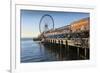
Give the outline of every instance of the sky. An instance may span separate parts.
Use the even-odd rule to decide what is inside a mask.
[[[82,13],[76,12],[61,12],[47,11],[43,11],[29,10],[21,10],[20,14],[21,12],[21,38],[31,38],[36,37],[40,34],[39,27],[39,23],[41,19],[41,17],[46,14],[47,14],[51,16],[52,16],[52,17],[54,21],[54,28],[57,28],[68,25],[73,22],[79,20],[83,18],[89,17],[90,16],[89,13],[84,13],[80,12]]]

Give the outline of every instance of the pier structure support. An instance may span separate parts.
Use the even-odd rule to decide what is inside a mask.
[[[57,44],[55,39],[54,42],[55,46]]]
[[[63,46],[63,40],[61,40],[61,49]]]
[[[79,58],[80,56],[80,49],[81,48],[77,47],[77,54]]]
[[[65,40],[65,48],[68,48],[68,42],[69,41]]]
[[[58,45],[60,49],[60,40],[58,40]]]
[[[87,57],[87,48],[84,48],[84,54],[86,60]]]
[[[53,46],[55,43],[53,39],[53,41]]]
[[[84,55],[85,59],[89,59],[89,48],[84,48]]]
[[[52,44],[52,39],[50,39],[50,43]]]
[[[51,43],[53,46],[53,39],[51,39],[52,42]]]
[[[87,59],[89,59],[89,48],[83,47],[84,48],[80,47],[77,47],[77,52],[78,58]]]
[[[62,51],[62,48],[65,54],[68,55],[70,49],[70,46],[73,46],[76,47],[76,50],[77,50],[77,55],[78,55],[78,58],[88,59],[89,58],[89,48],[87,46],[84,45],[81,45],[81,43],[80,42],[76,42],[72,40],[68,40],[68,39],[62,39],[62,38],[47,38],[47,43],[48,43],[48,45],[52,46],[52,47],[55,47],[58,48],[60,51]],[[69,46],[69,45],[71,45]],[[60,52],[59,53],[60,53]]]

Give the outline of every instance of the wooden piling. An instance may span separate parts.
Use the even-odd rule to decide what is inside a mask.
[[[80,55],[80,49],[81,48],[77,47],[77,52],[78,58]]]
[[[66,42],[65,47],[66,48],[68,48],[68,43],[66,39],[65,44]]]
[[[85,60],[87,57],[87,50],[88,49],[84,48],[84,52]]]

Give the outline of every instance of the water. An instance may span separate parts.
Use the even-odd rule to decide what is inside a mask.
[[[78,50],[74,47],[70,47],[69,45],[69,48],[65,48],[64,46],[60,47],[57,45],[54,46],[50,45],[45,45],[39,41],[34,41],[31,39],[21,39],[21,61],[22,63],[35,62],[42,62],[57,61],[62,61],[67,60],[65,61],[72,60],[80,60],[82,59],[78,56],[77,51]]]

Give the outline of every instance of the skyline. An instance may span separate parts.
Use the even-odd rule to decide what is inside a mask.
[[[89,13],[75,12],[62,12],[48,11],[43,11],[29,10],[21,10],[21,38],[23,38],[32,37],[30,38],[36,37],[40,34],[39,29],[39,23],[41,18],[44,14],[48,14],[52,16],[54,20],[54,24],[55,28],[57,28],[68,25],[75,21],[88,17],[90,17]]]

